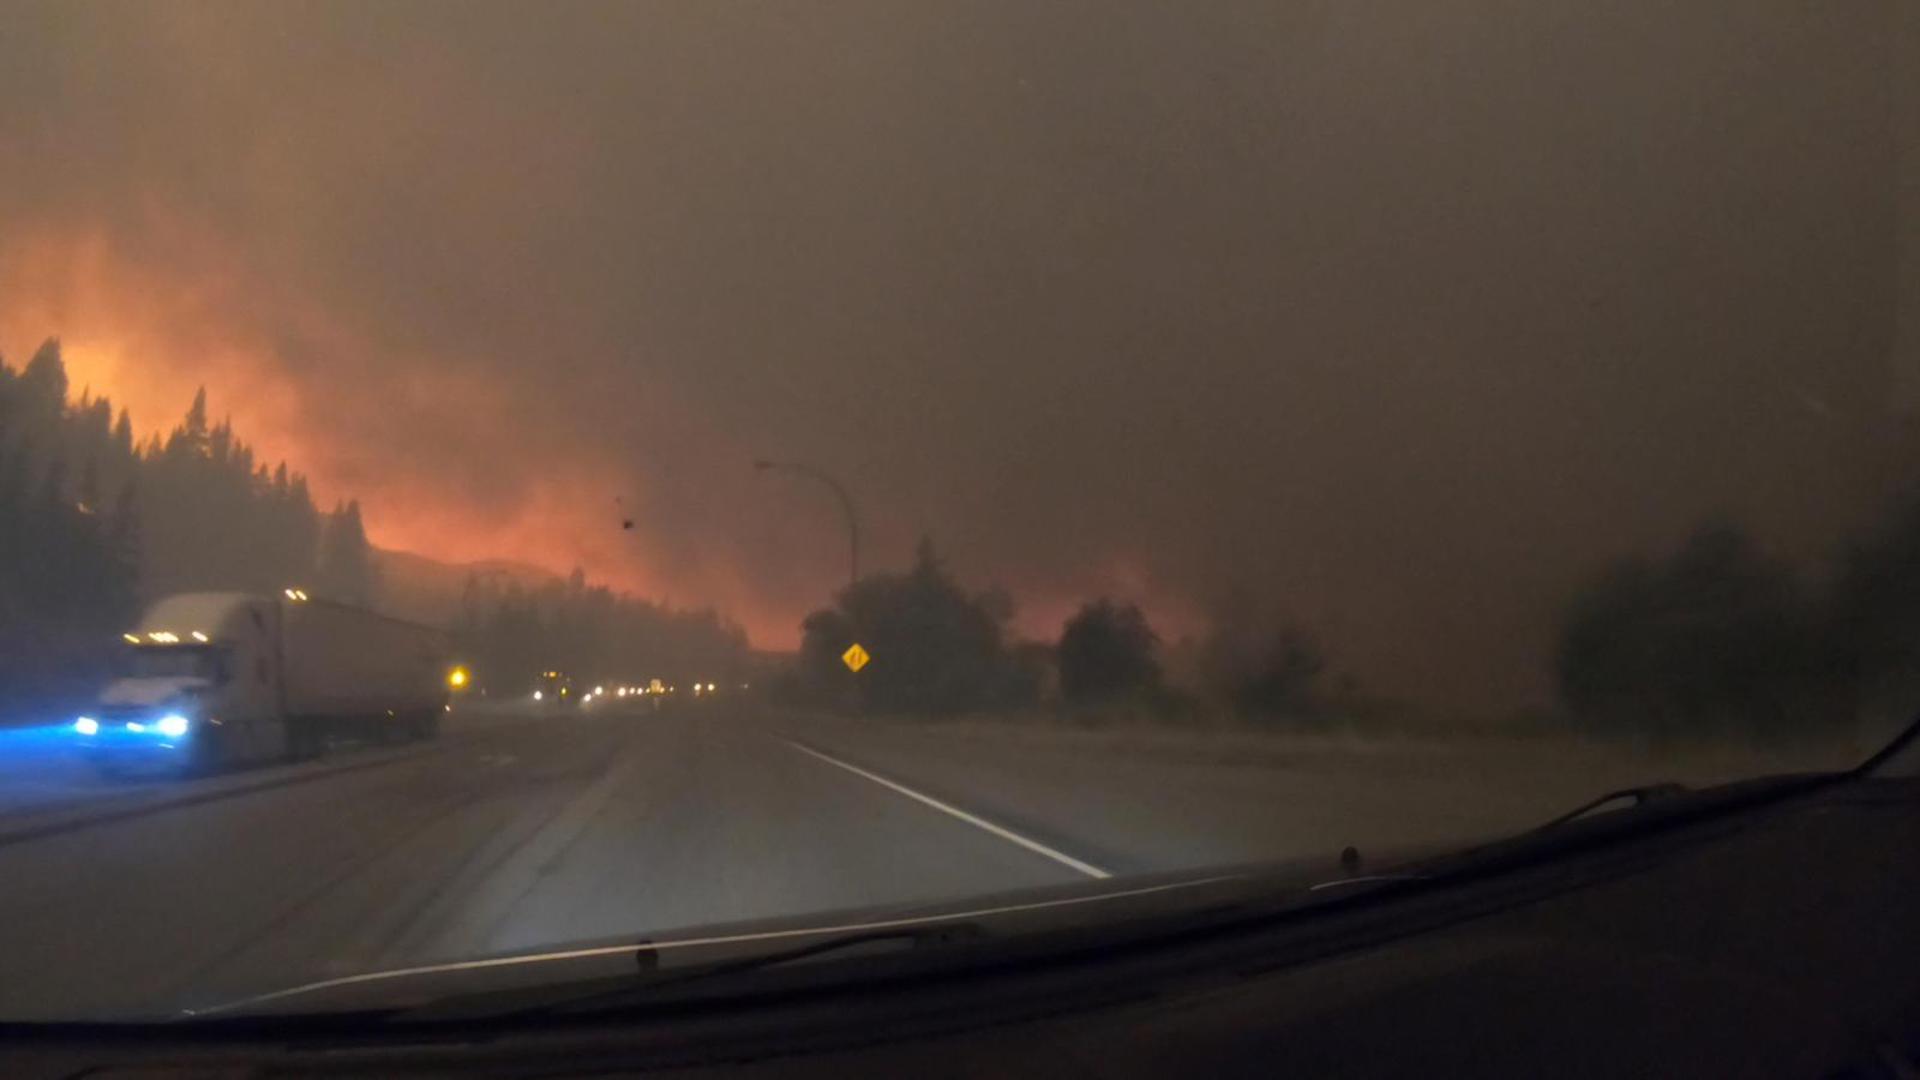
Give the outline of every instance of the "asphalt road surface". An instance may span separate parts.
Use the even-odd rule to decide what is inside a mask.
[[[1338,747],[1252,751],[1239,747],[1130,746],[1100,736],[1020,737],[1003,732],[810,720],[715,702],[679,710],[455,717],[434,743],[346,751],[317,762],[190,781],[103,784],[56,750],[17,740],[0,775],[0,1017],[26,1019],[144,1014],[191,1008],[334,976],[619,935],[664,938],[701,924],[950,899],[1026,887],[1339,851],[1341,847],[1447,842],[1519,828],[1611,782],[1649,778],[1622,764],[1617,774],[1415,748],[1373,753]]]

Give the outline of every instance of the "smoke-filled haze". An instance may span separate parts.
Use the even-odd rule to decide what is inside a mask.
[[[175,422],[199,384],[261,451],[308,472],[321,499],[359,497],[374,542],[448,559],[519,558],[738,617],[758,644],[783,648],[844,572],[837,508],[797,478],[755,475],[755,456],[807,461],[841,476],[862,504],[869,567],[899,565],[930,534],[967,581],[1008,587],[1027,633],[1051,635],[1078,600],[1106,592],[1142,601],[1167,637],[1200,632],[1222,596],[1252,596],[1315,627],[1342,668],[1385,691],[1486,706],[1541,697],[1556,612],[1582,576],[1610,557],[1672,542],[1708,515],[1741,519],[1786,554],[1822,554],[1879,491],[1897,297],[1894,1],[1851,4],[1512,3],[1488,1],[825,3],[9,4],[0,15],[0,352],[17,364],[43,336],[60,335],[76,380],[131,406],[142,432]]]

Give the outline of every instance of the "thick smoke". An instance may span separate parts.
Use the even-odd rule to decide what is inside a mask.
[[[762,643],[782,646],[842,573],[837,517],[822,493],[750,469],[756,455],[806,460],[838,473],[861,497],[872,565],[903,562],[918,534],[934,535],[964,576],[1006,584],[1044,633],[1081,597],[1110,591],[1143,601],[1173,635],[1198,631],[1223,596],[1252,595],[1321,632],[1337,662],[1381,689],[1483,704],[1537,695],[1553,620],[1575,581],[1602,558],[1671,540],[1707,515],[1738,517],[1789,554],[1819,553],[1875,496],[1895,306],[1893,14],[1899,2],[1579,5],[1453,2],[810,4],[13,5],[0,28],[0,343],[10,358],[59,333],[80,379],[133,405],[143,427],[171,422],[200,383],[262,449],[296,459],[324,497],[360,496],[375,541],[453,558],[523,557],[736,614]]]

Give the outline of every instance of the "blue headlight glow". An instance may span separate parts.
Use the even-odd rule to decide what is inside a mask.
[[[186,717],[178,714],[168,714],[160,719],[157,726],[162,735],[172,738],[177,738],[185,735],[189,727],[189,723]]]
[[[92,736],[98,733],[99,727],[98,721],[91,717],[81,716],[74,721],[73,728],[76,733],[85,736]]]

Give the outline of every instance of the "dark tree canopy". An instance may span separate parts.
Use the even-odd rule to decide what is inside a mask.
[[[922,541],[908,573],[867,576],[841,592],[834,608],[813,613],[803,623],[801,673],[816,693],[836,698],[852,686],[866,706],[878,710],[933,714],[958,712],[1004,701],[1023,683],[1004,643],[1004,622],[1011,614],[1011,603],[1002,592],[969,593],[954,580],[928,540]],[[836,668],[847,645],[857,641],[872,655],[872,662],[856,676]]]
[[[1084,605],[1063,627],[1057,653],[1061,694],[1069,701],[1083,702],[1107,700],[1152,689],[1159,685],[1160,671],[1154,652],[1159,640],[1141,610],[1135,605],[1117,605],[1105,598]]]
[[[1221,680],[1230,701],[1243,713],[1253,717],[1282,717],[1298,719],[1312,716],[1318,708],[1319,682],[1326,666],[1324,652],[1318,641],[1304,629],[1288,625],[1260,638],[1253,652],[1227,656],[1222,659]]]
[[[87,657],[103,653],[100,645],[132,614],[138,602],[140,514],[135,492],[137,460],[112,434],[110,402],[86,396],[71,405],[67,400],[68,382],[57,341],[49,340],[37,350],[25,369],[17,372],[0,361],[0,687],[24,699],[77,685],[94,674]]]
[[[1322,677],[1327,663],[1320,643],[1309,631],[1280,610],[1256,606],[1236,597],[1213,611],[1211,631],[1201,650],[1200,668],[1209,693],[1230,705],[1239,714],[1250,719],[1299,721],[1317,718],[1322,706]]]
[[[1743,531],[1725,524],[1703,527],[1667,559],[1627,559],[1606,570],[1576,598],[1564,627],[1558,649],[1557,674],[1562,698],[1577,715],[1604,725],[1671,734],[1735,730],[1776,733],[1827,721],[1846,707],[1847,685],[1839,642],[1828,630],[1817,598],[1787,566],[1766,557]]]
[[[1920,709],[1920,491],[1901,500],[1881,521],[1846,552],[1835,578],[1832,606],[1835,639],[1864,704],[1880,712],[1906,716]]]
[[[372,549],[366,537],[358,501],[349,501],[343,505],[337,505],[324,522],[320,538],[318,567],[315,582],[320,593],[332,599],[363,606],[372,604],[378,591],[378,573],[373,561]]]

